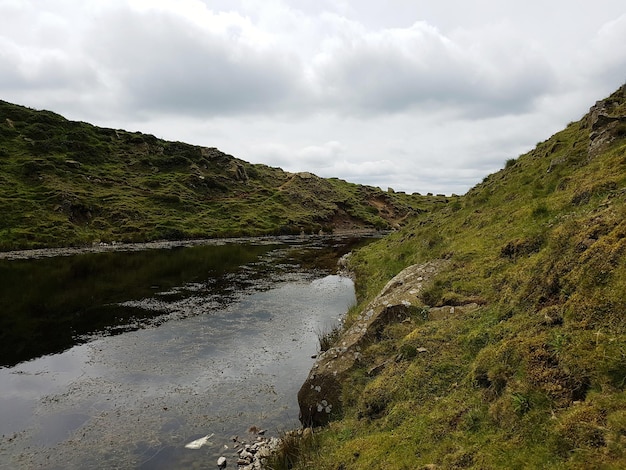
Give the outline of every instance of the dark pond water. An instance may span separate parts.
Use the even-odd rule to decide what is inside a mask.
[[[214,246],[199,246],[128,252],[114,252],[25,260],[0,260],[0,468],[156,468],[214,468],[218,456],[233,458],[231,435],[243,436],[252,424],[274,434],[298,426],[297,391],[307,374],[317,348],[317,333],[337,322],[355,300],[352,281],[334,274],[337,259],[362,240],[317,237],[304,239],[288,238]],[[185,444],[204,435],[215,433],[209,444],[197,450],[185,449]]]

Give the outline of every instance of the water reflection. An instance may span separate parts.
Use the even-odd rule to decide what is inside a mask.
[[[64,346],[65,351],[0,369],[0,409],[4,410],[0,426],[0,468],[190,468],[211,466],[233,434],[240,434],[252,424],[260,425],[274,432],[297,425],[297,390],[309,371],[317,345],[317,332],[344,313],[355,300],[351,280],[325,272],[331,258],[333,262],[350,247],[336,242],[313,243],[306,247],[291,245],[236,247],[198,247],[160,253],[125,253],[97,255],[88,269],[86,260],[63,260],[67,265],[61,268],[47,264],[58,259],[39,260],[51,274],[82,272],[87,278],[73,279],[82,300],[72,304],[75,312],[98,310],[88,302],[88,286],[103,278],[108,286],[91,295],[101,307],[133,311],[132,317],[119,317],[80,336],[87,343]],[[50,283],[43,290],[56,299],[49,304],[68,306],[66,294],[55,296],[53,286],[65,285],[60,276],[50,281],[35,275],[29,282]],[[213,443],[200,451],[185,450],[184,444],[211,432],[217,433]],[[103,264],[118,272],[137,266],[143,273],[103,273]],[[30,279],[20,261],[17,271],[25,282]],[[102,335],[121,325],[124,335]],[[220,255],[213,249],[238,248]],[[120,284],[129,287],[129,295],[124,295]],[[153,266],[144,270],[139,259]],[[312,262],[315,258],[324,262],[316,267]],[[75,330],[69,336],[76,342]]]
[[[243,265],[251,262],[274,247],[263,245],[227,245],[223,246],[202,246],[180,249],[88,254],[74,256],[29,260],[0,260],[0,357],[2,366],[13,365],[42,355],[63,351],[75,344],[77,339],[106,331],[113,334],[141,327],[143,321],[157,315],[158,311],[117,305],[121,302],[142,299],[193,282],[213,290],[221,288],[214,284],[226,274],[235,272]],[[221,295],[238,288],[234,283],[225,286]]]

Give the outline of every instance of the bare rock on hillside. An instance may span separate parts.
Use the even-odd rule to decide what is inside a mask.
[[[240,163],[236,161],[233,161],[230,170],[231,176],[234,180],[242,182],[247,182],[249,179],[245,167]]]
[[[590,139],[588,152],[589,158],[595,157],[617,138],[626,133],[626,116],[623,111],[626,100],[626,85],[624,85],[609,97],[603,100],[598,101],[595,105],[591,107],[588,116],[588,125],[590,129]]]
[[[326,424],[335,413],[340,413],[342,408],[341,395],[341,385],[350,370],[359,362],[362,348],[371,341],[376,341],[386,325],[391,322],[405,320],[414,309],[422,310],[424,304],[421,295],[424,289],[431,281],[449,262],[445,260],[435,260],[424,264],[409,266],[390,281],[376,298],[362,311],[357,320],[349,329],[345,331],[335,346],[319,355],[308,377],[298,393],[298,398],[300,409],[300,420],[304,426],[317,426]],[[464,307],[456,307],[459,314]]]

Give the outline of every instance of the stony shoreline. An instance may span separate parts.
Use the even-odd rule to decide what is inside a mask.
[[[219,468],[228,468],[232,462],[240,470],[262,470],[265,466],[265,462],[272,454],[278,450],[282,442],[281,438],[263,436],[264,431],[259,431],[259,434],[252,443],[245,440],[240,440],[238,435],[232,437],[234,453],[230,457],[222,456],[218,459],[217,464]]]

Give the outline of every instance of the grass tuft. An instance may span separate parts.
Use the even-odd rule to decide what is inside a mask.
[[[327,351],[334,346],[341,336],[343,329],[341,324],[336,324],[336,325],[322,329],[317,331],[319,350],[321,352]]]

